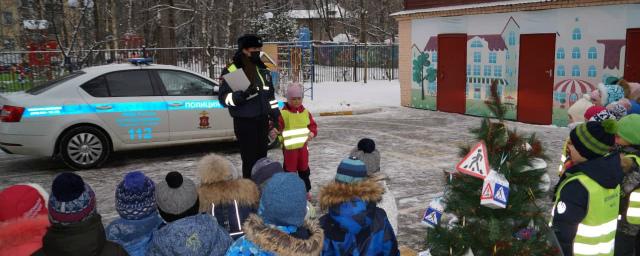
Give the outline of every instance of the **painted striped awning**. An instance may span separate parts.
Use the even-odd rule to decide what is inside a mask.
[[[559,82],[554,86],[554,91],[567,93],[567,95],[574,94],[581,95],[589,93],[597,88],[590,83],[586,81],[577,79],[567,79]]]

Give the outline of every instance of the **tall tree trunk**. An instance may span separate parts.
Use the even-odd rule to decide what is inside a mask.
[[[103,7],[104,9],[103,1],[99,0],[95,0],[93,8],[94,21],[95,37],[95,43],[105,40],[106,34],[104,30],[105,26],[104,21],[104,17],[102,13]],[[96,56],[96,62],[100,63],[104,63],[104,52],[99,52]],[[95,49],[103,49],[104,47],[101,45]]]
[[[174,8],[170,8],[174,6],[174,0],[161,0],[162,3],[169,6],[169,8],[166,8],[160,11],[161,28],[160,43],[160,48],[173,48],[176,46],[175,21]],[[159,63],[164,64],[173,65],[177,65],[177,60],[175,55],[173,51],[169,50],[161,50]]]

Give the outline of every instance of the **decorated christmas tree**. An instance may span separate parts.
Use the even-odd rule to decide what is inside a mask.
[[[504,121],[505,109],[497,93],[497,84],[494,80],[491,87],[492,98],[485,103],[498,120],[484,119],[479,127],[471,130],[477,141],[460,149],[460,156],[464,157],[457,167],[458,171],[451,174],[443,196],[434,200],[425,214],[424,222],[431,226],[427,235],[427,245],[432,255],[558,255],[560,251],[548,226],[550,210],[544,208],[536,201],[548,195],[549,185],[549,177],[546,171],[545,155],[540,141],[533,135],[521,135],[515,130],[509,130]]]

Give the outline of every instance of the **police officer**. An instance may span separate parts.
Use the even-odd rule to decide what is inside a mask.
[[[274,89],[270,75],[270,72],[261,60],[260,55],[263,44],[261,37],[249,33],[238,38],[238,49],[233,58],[233,62],[223,70],[222,75],[234,72],[243,72],[251,83],[249,87],[243,91],[233,91],[227,82],[223,80],[220,88],[219,97],[220,103],[228,108],[234,122],[234,131],[240,145],[242,162],[243,178],[250,178],[253,165],[259,159],[267,156],[269,127],[269,120],[272,120],[275,126],[279,114],[278,103],[275,99]]]

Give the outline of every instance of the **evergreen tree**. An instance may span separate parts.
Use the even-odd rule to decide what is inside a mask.
[[[295,20],[289,17],[287,12],[281,12],[271,15],[261,15],[251,20],[249,24],[250,31],[262,37],[265,41],[276,42],[288,42],[296,39],[296,35],[297,26]]]
[[[502,174],[509,182],[510,189],[506,209],[493,209],[480,205],[480,199],[483,180],[465,174],[457,174],[450,181],[444,196],[445,214],[453,214],[458,218],[458,222],[441,223],[434,228],[430,228],[427,235],[427,245],[433,255],[467,255],[470,249],[474,256],[495,255],[557,255],[559,251],[553,233],[547,227],[549,217],[546,210],[537,205],[536,200],[546,195],[540,184],[541,177],[547,173],[545,169],[531,170],[535,158],[546,159],[540,142],[534,135],[522,136],[514,130],[509,130],[504,122],[505,108],[502,104],[497,92],[497,82],[493,81],[491,88],[492,98],[485,103],[498,118],[497,122],[485,117],[479,127],[471,130],[477,140],[485,142],[491,170]],[[464,157],[470,150],[470,146],[462,147],[459,156]]]

